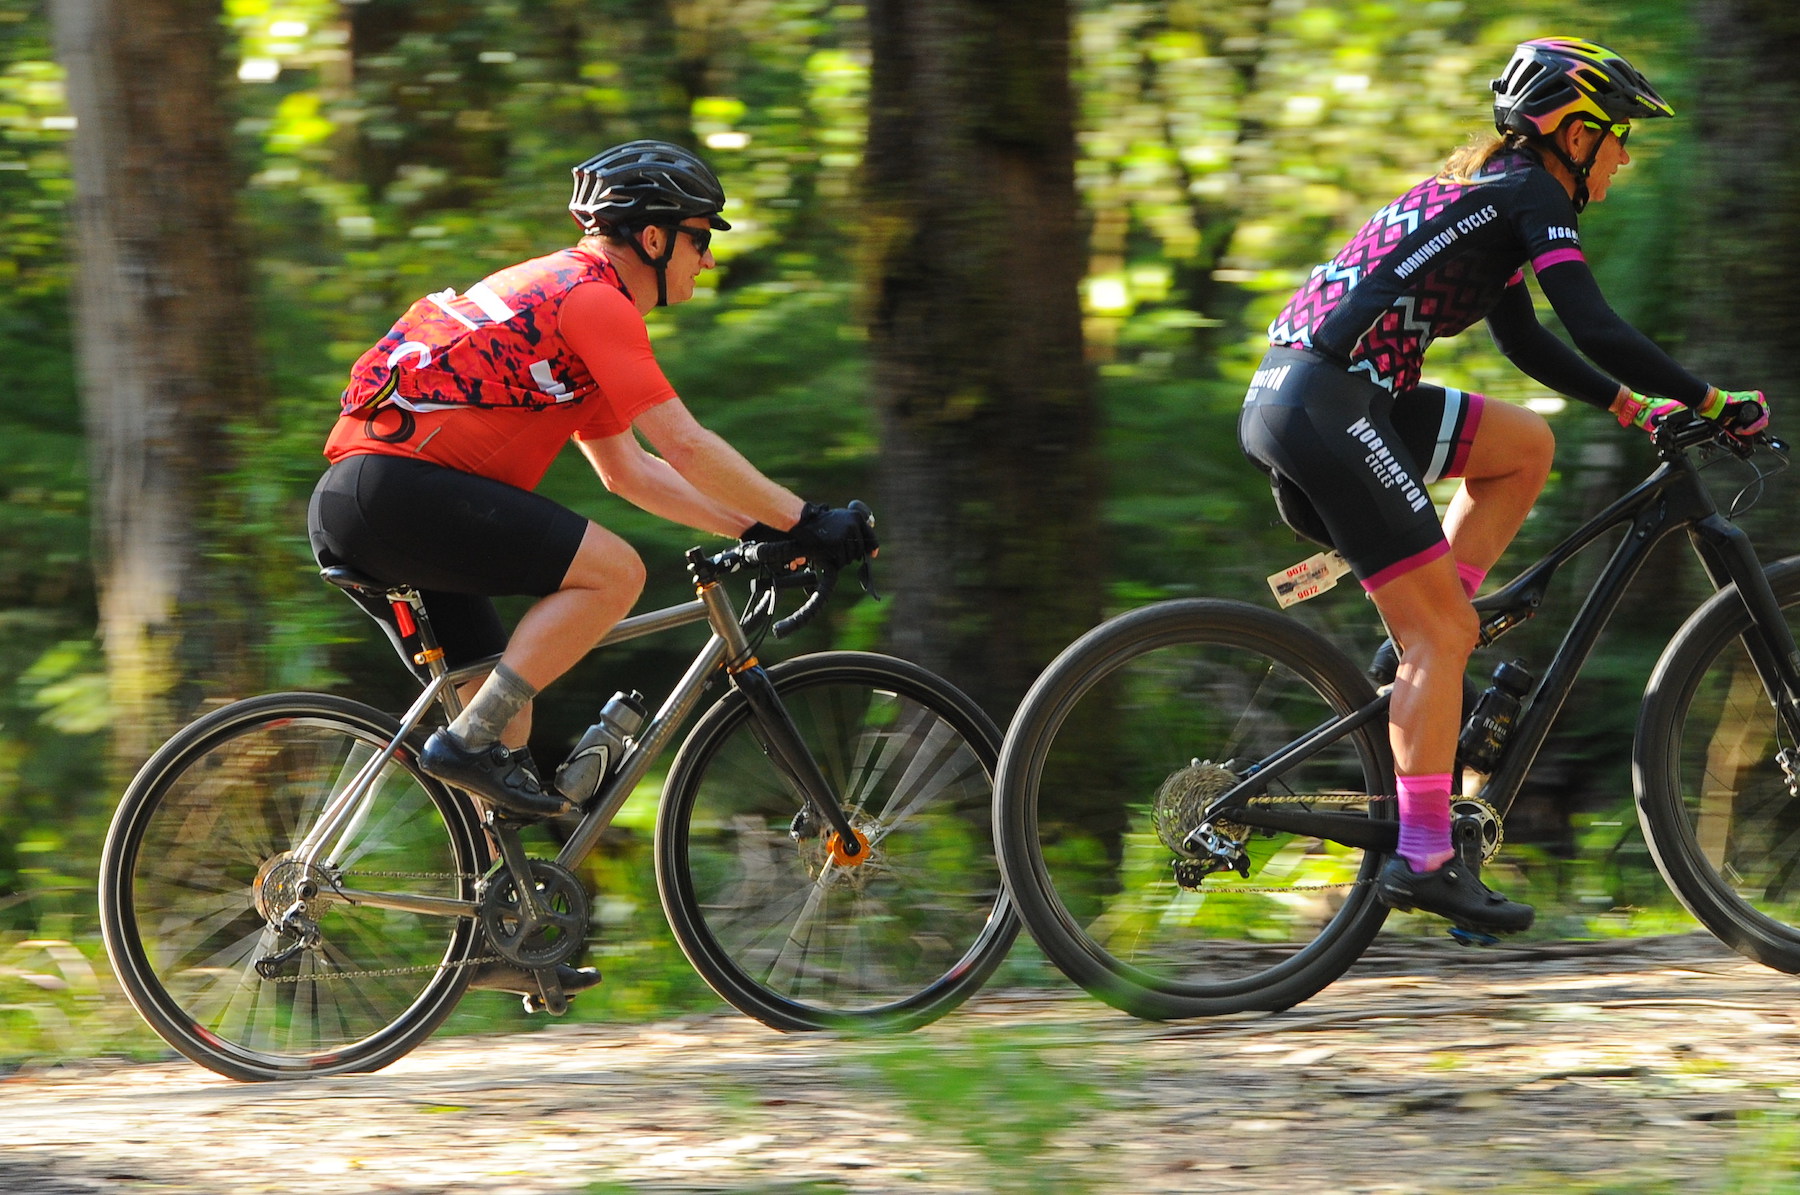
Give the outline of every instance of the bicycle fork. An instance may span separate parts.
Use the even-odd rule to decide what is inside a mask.
[[[1717,514],[1693,523],[1689,536],[1710,580],[1718,590],[1734,584],[1752,622],[1752,632],[1743,637],[1745,649],[1790,744],[1800,744],[1800,650],[1761,565],[1742,530]],[[1800,796],[1800,748],[1790,745],[1777,753],[1791,794]]]
[[[868,841],[853,826],[761,664],[754,655],[730,605],[717,582],[704,581],[696,587],[714,630],[727,643],[726,672],[734,688],[744,697],[754,716],[750,727],[760,746],[804,799],[809,809],[833,832],[828,842],[832,858],[842,863],[860,863],[865,856]],[[804,813],[795,822],[796,828],[802,824]]]

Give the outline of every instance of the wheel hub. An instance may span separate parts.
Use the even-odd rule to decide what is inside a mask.
[[[798,841],[801,863],[812,880],[847,885],[860,892],[884,871],[879,843],[871,841],[870,831],[878,827],[854,815],[851,828],[861,849],[854,856],[843,851],[844,842],[835,831]]]
[[[317,921],[328,905],[325,895],[332,887],[330,879],[320,868],[304,866],[287,851],[264,861],[254,882],[254,901],[259,914],[272,925],[277,925],[300,905],[298,911],[309,920]]]

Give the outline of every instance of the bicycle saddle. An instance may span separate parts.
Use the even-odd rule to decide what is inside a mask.
[[[346,591],[359,590],[378,595],[384,595],[394,590],[408,588],[381,582],[346,566],[336,565],[321,568],[320,575],[326,582]]]

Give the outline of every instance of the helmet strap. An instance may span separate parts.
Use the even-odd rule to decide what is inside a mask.
[[[1571,198],[1574,211],[1578,214],[1583,211],[1589,200],[1587,181],[1592,168],[1597,160],[1604,137],[1596,141],[1582,164],[1575,161],[1552,136],[1540,138],[1540,142],[1560,161],[1571,174],[1575,189]]]
[[[667,233],[665,247],[659,256],[653,257],[642,244],[641,235],[644,229],[655,225],[644,225],[635,230],[627,239],[641,260],[655,271],[657,283],[657,306],[667,306],[667,289],[666,270],[674,252],[677,235],[671,232]]]

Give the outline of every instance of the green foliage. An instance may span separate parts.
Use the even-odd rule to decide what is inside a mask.
[[[241,465],[214,481],[239,527],[228,550],[251,554],[269,630],[257,666],[268,687],[335,687],[395,707],[411,686],[365,618],[317,582],[301,527],[347,366],[413,298],[568,243],[567,168],[604,145],[645,135],[702,146],[725,180],[734,230],[715,241],[720,266],[695,302],[650,318],[660,360],[695,412],[772,475],[812,498],[867,497],[880,448],[869,409],[853,243],[870,62],[859,7],[823,0],[642,4],[627,0],[223,0],[235,66],[243,213],[254,234],[259,295],[257,356],[270,399],[258,421],[235,429]],[[1234,419],[1267,322],[1297,283],[1373,210],[1487,125],[1486,84],[1516,39],[1561,31],[1601,37],[1633,57],[1686,117],[1692,106],[1689,5],[1634,0],[1578,14],[1546,0],[1089,0],[1076,6],[1075,71],[1082,106],[1078,182],[1089,219],[1085,329],[1104,407],[1110,592],[1120,608],[1179,593],[1267,600],[1264,576],[1312,551],[1276,523],[1263,479],[1238,453]],[[68,315],[68,117],[38,0],[0,0],[0,630],[0,933],[93,949],[92,870],[113,796],[103,788],[96,614],[87,535],[86,467]],[[1532,885],[1589,926],[1613,909],[1666,909],[1630,815],[1624,753],[1641,678],[1698,585],[1671,563],[1672,583],[1628,608],[1570,703],[1527,797],[1580,803],[1574,821],[1520,822]],[[1618,309],[1678,351],[1687,283],[1673,259],[1693,224],[1691,120],[1645,129],[1622,187],[1583,219],[1589,253]],[[605,986],[576,1003],[581,1015],[628,1016],[716,1004],[674,949],[657,913],[642,837],[624,836],[598,865]],[[1556,414],[1562,470],[1506,565],[1555,540],[1647,459],[1585,408]],[[698,639],[672,634],[610,651],[560,684],[538,719],[537,756],[552,761],[614,687],[656,688],[686,662]],[[544,492],[626,535],[651,566],[644,608],[686,600],[680,553],[700,537],[614,502],[572,452],[547,477]],[[1448,383],[1557,410],[1475,332],[1432,349],[1431,375]],[[848,585],[829,621],[778,652],[879,644],[887,607],[850,600]],[[1365,653],[1379,634],[1352,589],[1296,609]],[[1547,660],[1556,635],[1533,624],[1507,640],[1508,655]],[[0,1035],[57,1050],[61,1039],[12,1012]],[[1749,527],[1766,548],[1796,534],[1789,521]],[[1578,561],[1564,581],[1572,596],[1589,566]],[[0,1002],[45,1000],[10,985]],[[78,1023],[88,1004],[55,1005]]]

